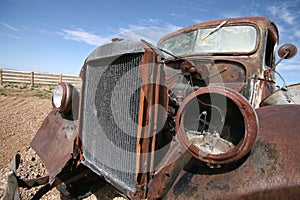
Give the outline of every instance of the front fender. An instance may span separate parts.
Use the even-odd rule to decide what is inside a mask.
[[[32,141],[30,145],[36,152],[38,154],[46,168],[49,176],[49,182],[53,183],[57,174],[60,173],[63,168],[70,159],[73,151],[73,146],[76,134],[77,126],[77,121],[69,120],[63,118],[59,112],[52,110],[49,114],[44,121]]]
[[[300,147],[299,143],[300,139],[300,105],[278,105],[274,106],[267,106],[256,110],[259,121],[259,134],[251,152],[245,157],[239,161],[230,165],[225,165],[218,169],[211,169],[204,164],[192,158],[182,169],[168,190],[165,196],[157,190],[153,199],[160,199],[158,197],[165,199],[297,199],[300,195],[300,156],[299,158]],[[166,178],[166,173],[158,173],[154,179],[153,185],[159,185],[159,188],[167,188],[170,183]],[[173,170],[177,168],[171,165],[165,171],[169,172],[167,177],[172,177]],[[181,165],[183,158],[180,158],[177,167]]]

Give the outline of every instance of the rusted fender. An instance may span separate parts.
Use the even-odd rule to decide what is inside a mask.
[[[212,169],[199,161],[192,159],[188,163],[179,174],[174,183],[168,192],[164,199],[254,199],[296,199],[300,197],[300,142],[300,105],[278,105],[263,107],[256,110],[259,118],[259,128],[260,132],[252,150],[248,155],[238,162],[224,166],[218,169]],[[156,184],[162,184],[161,187],[165,187],[162,182]]]
[[[52,183],[55,179],[56,176],[62,169],[70,159],[73,151],[73,147],[74,141],[76,134],[77,125],[76,121],[68,120],[64,119],[57,111],[53,110],[49,114],[44,121],[33,139],[31,143],[31,147],[35,150],[41,159],[45,166],[49,175],[49,182]]]

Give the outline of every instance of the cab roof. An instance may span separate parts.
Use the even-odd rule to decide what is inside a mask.
[[[210,27],[216,27],[222,23],[222,22],[227,21],[226,26],[230,25],[231,24],[254,24],[258,26],[260,28],[268,29],[271,33],[273,40],[277,42],[278,43],[279,38],[278,33],[278,29],[275,23],[269,19],[265,17],[257,16],[253,16],[251,17],[232,18],[228,18],[203,22],[186,27],[187,28],[180,29],[165,36],[159,40],[158,45],[163,41],[167,39],[175,36],[179,34],[186,33],[199,28]]]

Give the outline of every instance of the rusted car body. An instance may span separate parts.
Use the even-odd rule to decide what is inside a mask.
[[[90,188],[100,182],[111,183],[125,198],[132,199],[294,199],[300,196],[299,131],[300,116],[299,85],[285,86],[277,90],[275,84],[276,63],[275,58],[276,47],[279,39],[277,26],[271,21],[263,17],[248,17],[213,21],[197,24],[180,30],[163,37],[156,46],[144,41],[138,42],[116,39],[95,49],[86,59],[81,71],[82,85],[79,92],[70,84],[60,83],[55,90],[53,96],[53,110],[47,117],[31,143],[32,148],[38,153],[47,169],[49,176],[34,180],[20,180],[16,173],[19,157],[14,158],[12,168],[8,178],[9,182],[7,197],[12,200],[17,194],[17,186],[29,187],[46,184],[33,198],[38,198],[55,186],[64,193],[71,194],[68,185],[83,183],[83,179],[89,179]],[[291,45],[284,45],[279,51],[281,59],[293,57],[297,50]]]

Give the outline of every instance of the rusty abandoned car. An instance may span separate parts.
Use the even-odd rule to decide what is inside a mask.
[[[19,154],[13,158],[12,169],[8,175],[7,199],[18,198],[18,187],[30,188],[43,185],[33,198],[38,199],[54,187],[60,191],[62,196],[73,199],[79,199],[87,196],[107,184],[112,185],[124,198],[135,199],[292,199],[300,196],[300,167],[299,162],[300,142],[300,84],[286,86],[283,77],[283,86],[277,89],[275,81],[276,67],[282,60],[293,57],[298,50],[291,43],[278,48],[279,60],[275,60],[279,38],[277,26],[265,17],[245,17],[204,22],[180,30],[163,37],[156,46],[144,41],[133,41],[118,39],[97,48],[86,58],[80,74],[82,84],[79,90],[67,83],[59,83],[52,94],[53,109],[46,118],[33,139],[30,146],[38,153],[46,168],[49,175],[33,180],[22,180],[16,172],[20,159]]]

